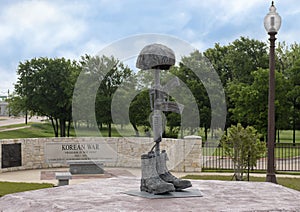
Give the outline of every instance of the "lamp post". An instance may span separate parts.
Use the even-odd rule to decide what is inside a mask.
[[[268,149],[268,155],[267,172],[266,181],[268,182],[277,183],[275,172],[275,166],[274,162],[275,158],[274,156],[275,134],[275,45],[276,35],[281,25],[281,18],[277,12],[272,0],[272,4],[269,10],[269,13],[265,16],[264,21],[264,26],[270,37],[269,39],[270,43],[269,64],[269,85],[268,108],[268,139],[267,143]]]

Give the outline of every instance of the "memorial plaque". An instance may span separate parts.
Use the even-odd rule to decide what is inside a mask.
[[[6,168],[13,167],[22,166],[21,148],[21,143],[16,143],[18,144],[2,144],[2,158],[1,165],[2,163],[2,168]]]
[[[79,143],[75,142],[69,143],[71,142],[54,142],[52,143],[45,143],[45,157],[46,163],[65,163],[72,160],[96,160],[107,161],[111,162],[117,160],[117,154],[116,150],[117,148],[116,144],[112,144],[93,142],[89,142]]]

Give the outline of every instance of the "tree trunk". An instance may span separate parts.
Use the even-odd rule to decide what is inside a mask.
[[[54,122],[53,118],[51,117],[49,117],[51,121],[52,126],[54,131],[55,137],[58,137],[58,133],[56,125]],[[56,121],[56,123],[57,123],[57,122]]]
[[[275,125],[275,130],[274,135],[275,133],[274,142],[276,145],[277,135],[277,127]]]
[[[250,181],[250,162],[251,156],[249,152],[248,157],[247,167],[248,165],[247,170],[247,180]]]
[[[62,124],[62,120],[60,118],[59,123],[60,133],[60,137],[64,137],[62,136],[63,132],[62,126],[63,128]]]
[[[61,137],[65,137],[66,133],[65,134],[66,127],[66,123],[65,119],[61,119],[59,120],[60,124],[60,135]]]
[[[59,133],[59,123],[57,118],[55,118],[55,122],[56,134],[57,132],[56,137],[58,137]]]
[[[238,163],[240,162],[236,162],[234,171],[235,180],[238,181],[243,181],[243,169],[241,164]]]
[[[25,123],[27,126],[28,122],[28,113],[26,108],[25,117]]]
[[[108,137],[111,137],[111,123],[109,123],[108,126]]]
[[[205,141],[207,141],[208,135],[208,129],[206,125],[205,126],[204,128],[206,129],[204,129],[205,133]]]
[[[136,137],[139,137],[139,132],[137,126],[133,123],[131,122],[132,125],[135,131]]]
[[[297,145],[296,144],[296,138],[295,134],[296,130],[296,109],[295,108],[296,104],[296,100],[294,98],[293,105],[293,146]]]
[[[67,133],[67,137],[70,137],[70,130],[71,124],[71,120],[68,121]]]

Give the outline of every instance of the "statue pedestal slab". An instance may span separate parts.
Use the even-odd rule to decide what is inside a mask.
[[[6,195],[0,198],[0,211],[73,211],[152,211],[248,211],[300,211],[300,192],[275,184],[263,182],[248,182],[226,181],[200,180],[192,180],[192,189],[201,191],[202,197],[170,198],[162,198],[150,199],[138,196],[134,196],[123,193],[132,190],[138,191],[140,184],[140,179],[135,177],[117,177],[115,178],[99,179],[80,184],[64,186],[25,192]]]

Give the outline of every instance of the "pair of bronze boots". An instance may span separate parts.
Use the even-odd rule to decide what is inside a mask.
[[[142,164],[142,176],[140,190],[155,194],[161,194],[169,192],[178,191],[192,186],[191,182],[187,180],[178,179],[169,172],[166,165],[166,161],[168,160],[167,154],[165,150],[164,150],[158,155],[153,152],[150,152],[141,156]]]

